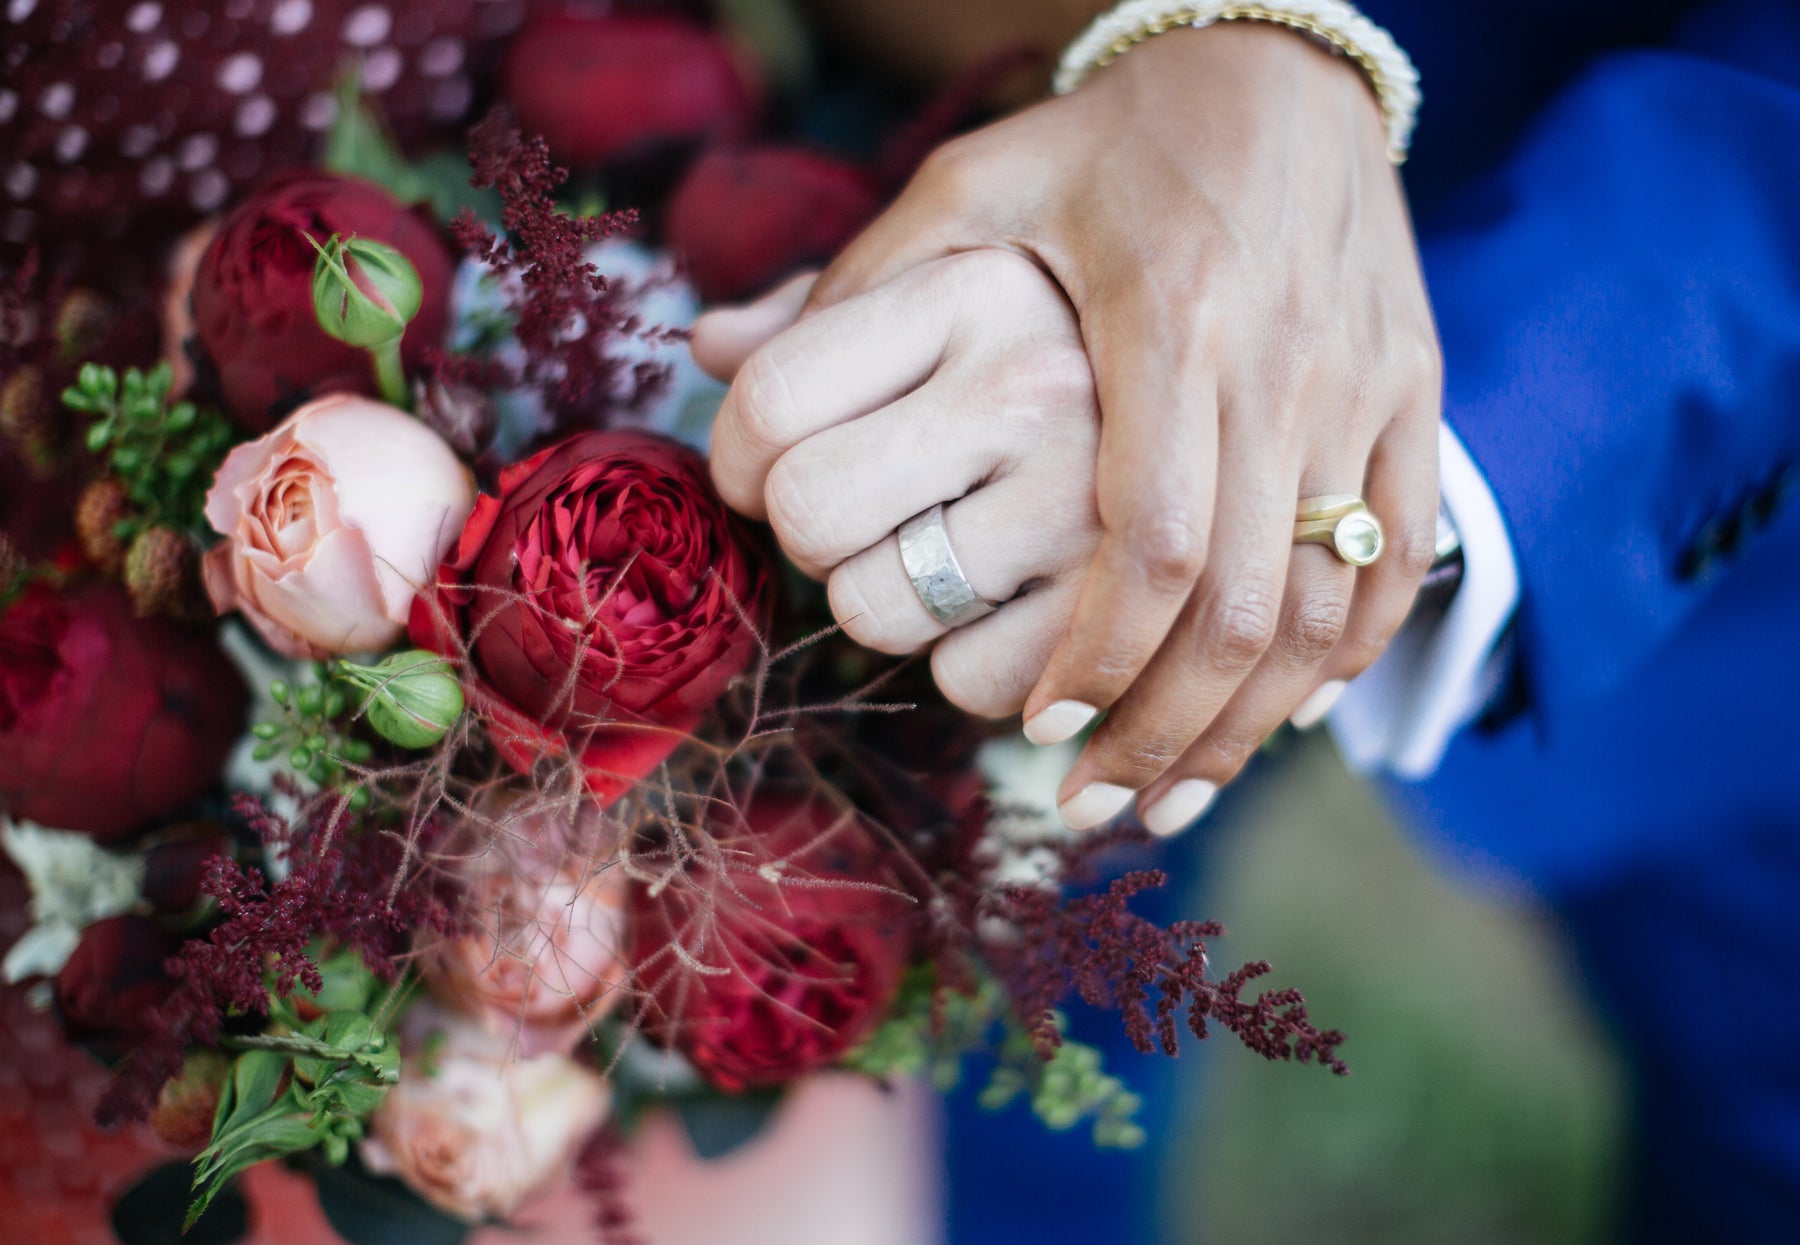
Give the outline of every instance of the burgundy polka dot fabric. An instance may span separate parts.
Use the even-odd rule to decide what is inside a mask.
[[[425,3],[372,0],[0,0],[0,262],[15,259],[31,242],[75,239],[99,248],[148,230],[166,233],[212,211],[277,167],[309,159],[335,116],[334,83],[355,68],[403,142],[458,127],[470,113],[479,79],[503,40],[521,21],[526,0],[431,0]]]

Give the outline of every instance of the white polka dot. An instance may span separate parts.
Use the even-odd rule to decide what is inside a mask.
[[[235,119],[235,127],[238,134],[247,137],[255,137],[266,133],[274,122],[277,110],[273,101],[268,96],[256,95],[245,100],[238,108]]]
[[[21,162],[15,164],[8,169],[4,178],[4,184],[7,191],[14,199],[24,199],[29,197],[36,187],[38,179],[36,169],[30,165]]]
[[[227,57],[221,64],[217,76],[218,85],[225,90],[234,94],[244,94],[254,89],[260,84],[263,68],[260,58],[252,52],[239,52]]]
[[[181,168],[190,172],[206,167],[212,163],[218,153],[218,139],[209,133],[197,133],[184,138],[177,151],[177,159]]]
[[[305,29],[312,19],[312,5],[310,0],[282,0],[273,10],[270,20],[270,27],[273,33],[279,35],[291,35]]]
[[[146,33],[152,30],[159,24],[162,14],[161,4],[146,1],[133,6],[129,11],[126,18],[126,25],[129,30],[138,33]]]
[[[114,69],[122,62],[124,55],[124,44],[117,42],[111,42],[101,46],[96,53],[96,63],[101,69]]]
[[[460,117],[468,110],[472,97],[471,85],[463,78],[453,78],[437,85],[430,95],[429,112],[437,119],[452,119]]]
[[[14,23],[22,23],[36,8],[37,0],[11,0],[7,8],[7,17]]]
[[[40,108],[44,115],[52,119],[61,119],[67,116],[72,109],[75,101],[74,88],[67,82],[52,83],[45,89],[39,101]]]
[[[345,20],[342,30],[343,41],[352,46],[369,47],[379,44],[386,39],[392,28],[392,19],[387,9],[380,5],[366,5],[352,11]]]
[[[422,49],[418,58],[419,67],[425,75],[433,77],[444,77],[457,71],[462,65],[464,53],[461,43],[454,38],[442,37],[433,40]]]
[[[305,100],[301,106],[299,116],[302,125],[309,130],[323,130],[329,127],[335,119],[337,111],[336,101],[330,94],[316,93]]]
[[[197,209],[210,212],[222,205],[229,193],[230,187],[228,179],[216,169],[209,169],[195,176],[190,189],[190,200]]]
[[[175,172],[173,162],[164,156],[160,156],[145,164],[139,175],[140,190],[146,195],[159,196],[167,192],[173,181]]]
[[[10,89],[0,89],[0,123],[9,122],[16,113],[18,102],[18,96],[16,92]]]
[[[160,81],[172,73],[180,58],[179,48],[173,41],[163,40],[150,47],[146,52],[143,59],[143,75],[147,81]]]
[[[64,163],[70,163],[80,158],[87,146],[89,139],[88,132],[81,127],[72,125],[63,130],[54,142],[54,151],[58,160]]]
[[[367,56],[363,65],[361,84],[365,90],[377,93],[388,90],[399,78],[403,63],[401,55],[394,48],[382,47]]]
[[[131,159],[140,159],[150,153],[156,145],[158,134],[156,127],[150,124],[138,124],[129,127],[122,133],[119,145],[122,154]]]

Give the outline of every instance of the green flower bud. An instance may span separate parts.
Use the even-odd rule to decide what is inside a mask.
[[[331,336],[359,349],[375,349],[398,341],[422,304],[422,285],[416,270],[400,251],[383,243],[353,237],[346,242],[335,234],[323,246],[309,236],[319,253],[313,276],[314,308],[321,327]]]
[[[368,693],[361,710],[373,730],[400,747],[419,749],[430,747],[441,741],[464,711],[464,695],[459,681],[449,662],[425,650],[407,650],[390,656],[371,667],[340,661],[336,669],[340,679]]]

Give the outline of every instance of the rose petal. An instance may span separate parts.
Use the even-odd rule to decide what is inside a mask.
[[[405,624],[413,597],[433,581],[442,556],[454,545],[473,506],[476,493],[469,473],[441,437],[402,411],[359,397],[343,395],[312,403],[294,425],[295,438],[329,466],[333,479],[338,521],[363,532],[372,555],[386,617],[397,624]]]

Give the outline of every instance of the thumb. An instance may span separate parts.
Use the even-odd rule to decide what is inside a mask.
[[[718,308],[699,317],[693,325],[690,344],[693,357],[702,369],[719,381],[729,383],[748,357],[768,341],[793,324],[800,316],[819,274],[813,271],[799,274],[753,303]]]

